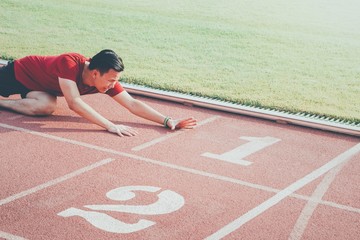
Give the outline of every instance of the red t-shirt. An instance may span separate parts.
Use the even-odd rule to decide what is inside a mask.
[[[77,53],[68,53],[56,56],[28,56],[14,61],[14,66],[15,76],[17,80],[30,90],[47,92],[56,96],[63,96],[59,83],[59,77],[75,81],[81,95],[96,93],[100,92],[95,87],[91,87],[83,84],[82,75],[83,69],[86,61],[89,61],[89,59]],[[124,89],[118,81],[114,87],[105,93],[112,97],[122,92]]]

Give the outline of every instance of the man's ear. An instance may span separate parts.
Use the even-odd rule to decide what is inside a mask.
[[[100,76],[100,73],[97,69],[94,69],[94,71],[93,69],[91,74],[94,80],[95,79],[99,76]]]

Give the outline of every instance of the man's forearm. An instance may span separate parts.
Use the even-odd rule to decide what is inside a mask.
[[[131,109],[129,109],[132,113],[138,116],[151,121],[161,124],[163,124],[165,117],[165,116],[154,109],[153,108],[138,100],[137,100],[132,104],[134,104]]]
[[[114,126],[114,123],[113,123],[105,118],[97,112],[87,104],[81,100],[79,101],[78,101],[73,102],[75,103],[69,104],[69,108],[78,114],[91,122],[100,126],[108,130],[110,128]]]

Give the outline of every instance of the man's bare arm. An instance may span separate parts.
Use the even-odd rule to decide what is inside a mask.
[[[102,116],[86,103],[81,99],[77,86],[75,82],[69,79],[59,78],[60,87],[68,105],[70,109],[91,122],[96,124],[104,128],[108,131],[119,135],[120,136],[126,135],[128,136],[132,136],[136,135],[136,131],[127,126],[121,125],[116,125]]]
[[[143,102],[135,99],[131,96],[125,91],[123,91],[112,98],[126,108],[132,113],[138,116],[151,121],[161,124],[163,124],[166,116],[149,106]],[[173,130],[183,128],[193,128],[196,124],[196,119],[192,118],[186,118],[182,119],[170,119],[167,123],[167,127]]]

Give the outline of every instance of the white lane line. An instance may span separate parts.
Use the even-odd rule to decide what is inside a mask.
[[[216,232],[205,239],[211,240],[216,239],[220,239],[226,236],[239,228],[243,225],[261,214],[281,201],[293,193],[330,170],[339,165],[350,159],[351,157],[360,152],[360,143],[341,154],[324,165],[310,173],[276,194],[272,197],[233,221]]]
[[[97,162],[95,163],[65,175],[52,180],[42,184],[26,190],[16,194],[10,196],[4,199],[0,200],[0,206],[21,198],[27,196],[36,192],[52,186],[60,183],[72,178],[80,175],[93,169],[109,163],[115,160],[113,159],[108,158]]]
[[[24,115],[17,115],[7,118],[10,120],[14,120],[19,119],[24,117]]]
[[[169,168],[197,175],[211,178],[227,182],[232,183],[251,188],[268,192],[279,193],[280,190],[266,186],[261,185],[248,182],[228,177],[210,173],[203,171],[180,166],[147,158],[110,149],[105,148],[90,144],[68,139],[26,129],[5,124],[0,123],[0,127],[14,130],[46,138],[75,145],[84,147],[95,150],[113,154],[125,157],[144,162],[146,162],[160,166]],[[351,212],[360,213],[360,209],[347,206],[327,201],[319,201],[310,197],[297,194],[292,194],[289,196],[299,199],[309,201],[319,202],[321,204],[344,210],[350,211]]]
[[[173,133],[165,135],[161,137],[157,138],[145,143],[135,147],[130,150],[134,151],[139,151],[152,146],[161,142],[168,140],[168,139],[179,135],[185,132],[186,131],[178,131]],[[220,118],[220,116],[213,116],[213,117],[206,119],[202,121],[197,124],[196,128],[198,127],[214,121]]]
[[[38,132],[6,124],[0,123],[0,127],[1,127],[18,131],[41,137],[71,144],[84,147],[91,149],[125,157],[136,160],[144,162],[150,163],[161,166],[194,174],[198,175],[212,178],[249,187],[252,188],[262,190],[269,192],[273,192],[275,193],[279,191],[279,190],[269,187],[240,180],[228,177],[210,173],[203,171],[185,167],[169,163],[159,161],[148,158],[122,152],[82,142],[65,138],[52,135],[40,132]]]
[[[298,194],[291,194],[290,197],[296,198],[302,200],[309,201],[323,205],[335,208],[342,210],[345,210],[350,212],[359,213],[360,215],[360,209],[358,208],[353,207],[336,203],[329,201],[319,200],[311,197]]]
[[[27,239],[14,235],[4,232],[0,231],[0,238],[2,238],[8,240],[25,240]]]
[[[303,209],[290,235],[289,239],[293,240],[297,240],[301,239],[304,232],[312,215],[319,203],[317,202],[308,202],[304,208]],[[332,183],[336,176],[338,174],[345,164],[345,162],[340,165],[335,168],[334,168],[326,174],[321,182],[317,187],[313,193],[311,197],[314,199],[318,199],[320,201],[324,195],[327,191],[331,183]]]

